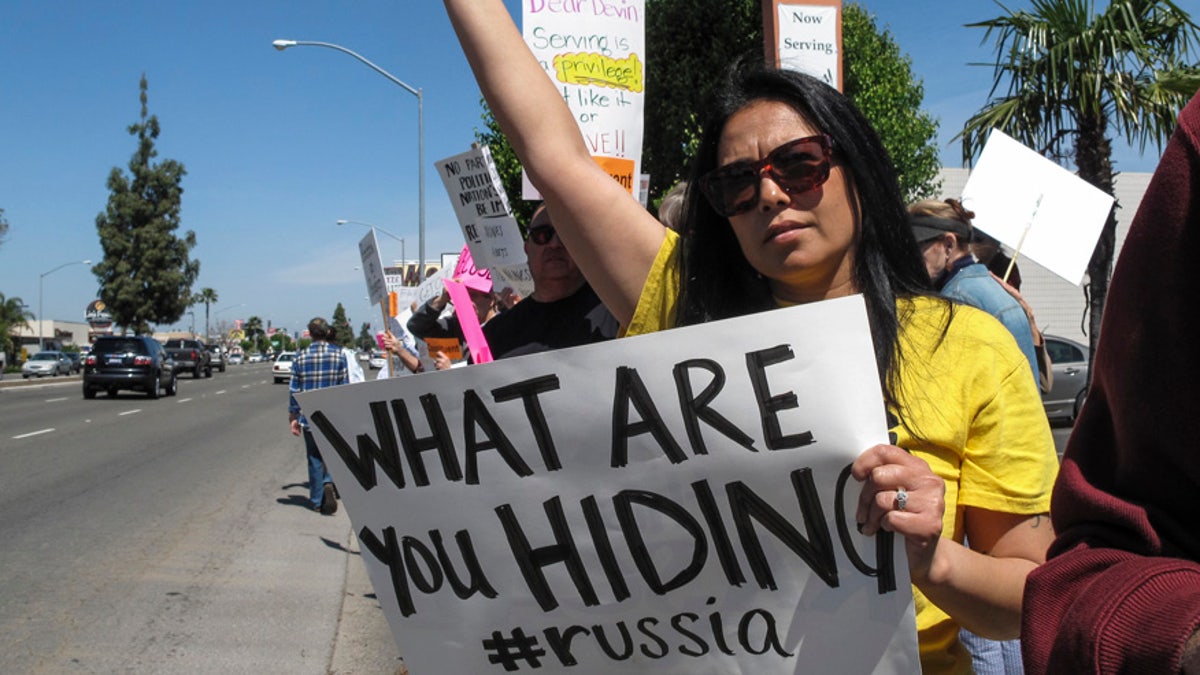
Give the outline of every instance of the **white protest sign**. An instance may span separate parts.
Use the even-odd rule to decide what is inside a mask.
[[[903,544],[888,534],[864,538],[853,526],[858,487],[847,468],[863,450],[888,438],[865,306],[858,296],[757,314],[750,331],[742,318],[406,378],[315,390],[298,396],[361,543],[362,557],[401,651],[413,672],[478,673],[535,670],[580,673],[919,673],[913,602]]]
[[[591,155],[608,173],[634,195],[641,169],[645,75],[645,0],[529,0],[523,3],[522,27],[525,40],[549,77],[555,82],[575,117]],[[525,199],[539,198],[527,181],[523,181]]]
[[[491,268],[494,291],[501,292],[509,288],[514,293],[523,298],[533,295],[534,287],[531,272],[527,263],[517,265],[496,267]]]
[[[1073,284],[1080,285],[1096,243],[1114,202],[1112,197],[998,130],[993,130],[964,188],[961,200],[964,206],[975,213],[974,226],[1019,252],[1016,257],[1026,257]]]
[[[443,267],[427,277],[417,288],[414,300],[419,306],[432,299],[441,295],[445,288],[442,280],[446,278],[452,268],[450,267]]]
[[[389,286],[389,293],[395,293],[397,297],[397,308],[400,313],[410,308],[413,303],[418,301],[418,287],[406,286],[393,287]]]
[[[473,257],[481,267],[515,264],[525,261],[519,229],[511,216],[510,206],[488,146],[475,146],[471,150],[436,162],[437,169],[453,205],[467,245],[470,249]]]
[[[373,227],[359,243],[361,264],[365,279],[370,303],[374,305],[381,303],[387,293],[387,285],[380,255],[375,235],[375,231]]]
[[[777,8],[778,43],[779,61],[782,68],[801,72],[820,79],[829,85],[840,89],[840,2],[830,5],[798,3],[792,4],[780,1]]]
[[[474,257],[477,263],[489,268],[525,264],[524,240],[517,222],[513,216],[505,215],[482,219],[476,223],[482,242],[472,250],[472,256],[476,256],[476,251],[484,257]]]

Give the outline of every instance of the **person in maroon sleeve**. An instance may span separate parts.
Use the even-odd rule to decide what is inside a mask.
[[[1051,513],[1057,536],[1046,563],[1029,574],[1024,594],[1022,636],[1025,665],[1028,673],[1200,673],[1200,435],[1200,352],[1196,347],[1200,329],[1200,276],[1195,265],[1200,252],[1200,98],[1199,94],[1182,111],[1177,128],[1147,189],[1117,264],[1104,315],[1089,394],[1067,446],[1054,492]]]

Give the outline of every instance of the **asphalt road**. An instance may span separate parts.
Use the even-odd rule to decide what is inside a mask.
[[[150,400],[137,392],[83,401],[79,377],[47,379],[38,384],[4,382],[0,392],[0,608],[0,672],[39,673],[261,673],[398,672],[401,662],[365,575],[344,509],[330,518],[308,510],[303,443],[286,432],[286,386],[272,384],[268,363],[232,367],[207,379],[180,378],[178,396]]]

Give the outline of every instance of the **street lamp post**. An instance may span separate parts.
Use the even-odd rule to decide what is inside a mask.
[[[340,219],[335,222],[339,226],[347,224],[356,224],[368,227],[376,231],[380,232],[400,241],[402,249],[401,260],[403,264],[407,262],[405,247],[405,239],[390,232],[382,228],[366,222],[352,220]]]
[[[194,339],[195,335],[195,319],[193,311],[190,310],[186,312],[191,318],[190,326],[189,331]]]
[[[86,265],[91,264],[90,260],[68,262],[58,266],[46,272],[40,274],[39,282],[38,320],[39,326],[38,335],[39,351],[44,350],[44,333],[43,296],[43,283],[44,277],[63,268],[71,265],[80,264]]]
[[[360,61],[416,97],[418,105],[418,123],[419,205],[418,258],[419,265],[418,276],[419,280],[424,281],[425,265],[425,175],[423,116],[423,94],[421,88],[414,88],[354,51],[336,44],[323,42],[278,39],[273,41],[273,45],[277,50],[282,51],[293,46],[314,46],[330,48],[347,54]]]

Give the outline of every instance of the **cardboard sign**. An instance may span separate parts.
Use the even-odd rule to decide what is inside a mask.
[[[381,303],[387,294],[387,285],[380,255],[375,235],[375,231],[372,227],[367,235],[359,242],[361,264],[366,283],[369,300],[372,305],[377,305]]]
[[[443,267],[427,278],[416,288],[416,295],[414,299],[418,306],[422,305],[432,299],[441,295],[444,290],[444,286],[443,281],[452,268],[447,267]]]
[[[864,538],[853,526],[859,488],[846,469],[863,450],[888,438],[865,306],[858,296],[756,314],[748,331],[746,317],[412,377],[316,390],[297,395],[361,542],[363,560],[404,658],[414,673],[570,672],[575,673],[919,673],[913,603],[903,544],[887,534]]]
[[[439,351],[452,361],[458,361],[463,359],[464,357],[459,340],[455,338],[424,338],[429,354],[437,354]]]
[[[1114,202],[1112,197],[998,130],[993,130],[964,188],[961,200],[964,206],[975,213],[973,225],[1018,252],[1013,258],[1026,257],[1073,284],[1080,285],[1099,236]]]
[[[476,265],[468,247],[464,246],[455,265],[451,279],[457,281],[470,288],[483,292],[491,292],[492,284],[490,272],[485,267]]]
[[[765,34],[775,38],[776,50],[767,56],[781,67],[811,75],[840,90],[842,86],[841,33],[841,0],[803,0],[799,2],[791,2],[787,0],[773,0],[774,14],[767,17],[775,22],[768,21]]]
[[[470,294],[468,285],[451,280],[445,280],[444,284],[455,308],[455,313],[467,344],[470,351],[470,357],[473,364],[487,363],[493,360],[490,348],[485,337]]]
[[[507,289],[511,289],[513,293],[523,298],[533,294],[534,288],[531,272],[526,262],[521,264],[513,266],[495,267],[491,269],[493,285],[493,290],[499,293]]]
[[[475,146],[471,150],[436,162],[437,169],[453,205],[466,243],[478,265],[485,268],[501,265],[512,265],[524,262],[525,258],[519,227],[511,215],[510,207],[488,146]]]
[[[547,74],[558,87],[575,117],[590,152],[605,170],[636,197],[637,180],[641,172],[646,53],[644,32],[645,22],[645,0],[592,0],[584,1],[530,0],[523,3],[522,29],[525,40]],[[525,199],[539,199],[535,191],[522,191]],[[522,183],[532,189],[527,180]]]

